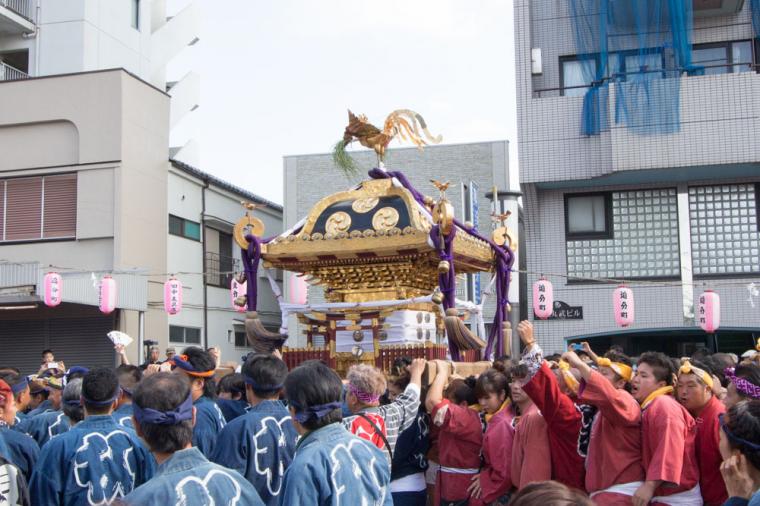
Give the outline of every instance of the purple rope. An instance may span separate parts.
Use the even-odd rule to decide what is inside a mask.
[[[247,306],[247,311],[256,311],[257,307],[257,280],[256,276],[261,256],[261,241],[255,236],[251,234],[247,234],[245,238],[248,242],[248,248],[242,250],[242,259],[247,282],[246,284]]]
[[[507,318],[507,312],[506,308],[509,301],[508,297],[510,281],[509,277],[515,258],[513,253],[506,244],[502,247],[498,245],[490,238],[482,236],[477,230],[467,228],[462,223],[455,219],[454,224],[467,233],[489,244],[496,257],[495,269],[497,298],[497,309],[484,353],[485,358],[489,357],[495,345],[496,353],[500,356],[504,351],[503,335],[501,331],[502,324]],[[369,176],[375,179],[396,178],[404,188],[408,190],[420,205],[425,206],[424,197],[420,192],[416,190],[409,180],[401,171],[384,171],[374,167],[369,172]],[[444,307],[447,308],[444,287],[441,283],[442,276],[439,276],[439,283],[441,290],[444,294]],[[450,272],[453,277],[453,261],[450,260]],[[436,245],[436,239],[432,239]],[[451,234],[452,239],[455,234]]]
[[[446,236],[441,236],[439,225],[434,225],[430,232],[430,237],[434,246],[437,250],[441,261],[446,261],[450,264],[448,272],[444,273],[439,272],[438,280],[440,289],[443,295],[443,303],[444,309],[455,308],[456,282],[456,278],[454,266],[453,247],[453,243],[457,228],[453,228],[450,234]],[[449,343],[449,349],[452,360],[456,361],[460,360],[460,355],[459,350],[455,343],[450,338]]]

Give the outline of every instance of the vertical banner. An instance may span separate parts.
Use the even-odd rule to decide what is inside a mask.
[[[470,181],[468,186],[470,207],[470,214],[474,229],[478,231],[479,225],[479,216],[478,187],[477,183],[473,181]],[[472,275],[472,285],[473,301],[476,305],[481,303],[481,273],[479,272]]]

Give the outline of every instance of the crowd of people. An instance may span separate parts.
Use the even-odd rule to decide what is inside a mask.
[[[501,357],[477,376],[458,377],[449,362],[399,359],[389,375],[367,364],[352,366],[344,380],[321,361],[309,361],[289,371],[279,354],[250,354],[236,372],[219,377],[219,351],[188,347],[179,354],[171,348],[162,362],[154,349],[145,364],[92,369],[64,366],[46,349],[39,372],[27,377],[10,365],[0,368],[0,504],[24,505],[141,504],[350,505],[444,506],[480,505],[760,505],[760,355],[698,352],[690,357],[672,358],[658,352],[645,352],[634,360],[617,347],[598,357],[586,343],[559,355],[545,356],[528,321],[517,326],[523,346],[521,357]]]

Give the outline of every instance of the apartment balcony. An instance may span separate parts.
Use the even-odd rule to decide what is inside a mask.
[[[239,259],[212,252],[205,252],[206,270],[206,284],[223,288],[229,288],[234,272],[242,271],[241,263]]]
[[[13,67],[2,62],[0,62],[0,81],[11,81],[24,79],[28,79],[29,75]]]
[[[583,135],[582,128],[584,93],[569,93],[567,89],[532,89],[532,98],[527,100],[521,122],[521,181],[557,188],[582,184],[587,187],[590,179],[601,185],[654,183],[664,178],[673,181],[705,180],[717,177],[738,178],[757,174],[760,169],[760,145],[756,141],[760,133],[760,73],[748,71],[685,77],[680,78],[677,100],[679,124],[675,131],[668,133],[642,133],[617,120],[620,110],[617,104],[618,84],[609,84],[609,98],[604,105],[610,126],[597,135]],[[658,86],[670,87],[669,78],[652,84],[653,89]]]
[[[37,30],[34,22],[36,5],[33,0],[0,0],[0,35],[19,35],[27,33],[33,33]]]

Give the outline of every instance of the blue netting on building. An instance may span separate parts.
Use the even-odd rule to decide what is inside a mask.
[[[624,125],[632,131],[642,134],[663,134],[677,132],[680,128],[680,77],[684,74],[698,74],[703,70],[691,64],[692,0],[568,0],[577,51],[584,80],[592,83],[584,98],[582,125],[582,134],[595,135],[610,129],[610,98],[614,96],[614,123]]]

